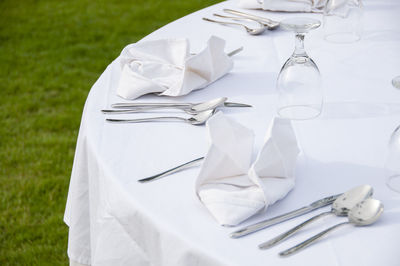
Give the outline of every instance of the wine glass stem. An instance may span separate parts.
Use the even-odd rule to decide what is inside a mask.
[[[301,33],[296,33],[295,38],[295,49],[293,55],[293,57],[303,56],[307,56],[307,55],[304,48],[304,40],[305,34]]]

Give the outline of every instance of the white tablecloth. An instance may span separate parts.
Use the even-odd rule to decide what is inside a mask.
[[[319,67],[323,77],[326,104],[322,116],[317,119],[293,123],[303,152],[296,169],[296,185],[287,197],[241,225],[245,225],[295,209],[325,196],[342,192],[356,185],[371,184],[375,189],[375,197],[383,201],[386,209],[382,217],[374,226],[358,228],[352,226],[336,231],[322,241],[291,257],[282,259],[277,253],[346,218],[328,217],[296,235],[282,244],[266,251],[258,250],[257,245],[318,212],[311,213],[240,239],[232,239],[228,236],[235,228],[220,227],[194,194],[194,186],[199,168],[192,168],[148,184],[139,184],[137,180],[203,155],[208,151],[205,127],[178,123],[113,124],[105,122],[105,117],[99,110],[121,100],[115,93],[120,73],[119,58],[111,63],[91,89],[83,113],[64,220],[69,227],[68,255],[72,261],[94,265],[169,265],[173,266],[210,265],[242,266],[247,265],[374,265],[400,265],[400,195],[386,188],[383,168],[386,144],[391,133],[400,121],[400,91],[391,87],[391,79],[400,74],[400,2],[396,0],[385,1],[365,0],[364,32],[363,40],[352,44],[332,44],[323,40],[320,29],[306,36],[306,49]],[[230,74],[203,90],[172,100],[194,102],[225,96],[230,100],[252,104],[254,109],[223,109],[226,115],[254,130],[256,137],[256,149],[260,148],[268,125],[275,113],[276,92],[275,85],[279,69],[295,47],[293,33],[277,30],[258,36],[250,36],[240,29],[212,24],[200,19],[226,7],[235,8],[237,3],[229,1],[205,9],[180,19],[147,36],[146,40],[177,37],[189,37],[194,52],[200,50],[212,34],[227,40],[227,52],[244,45],[244,51],[235,56],[235,66]],[[300,14],[251,11],[278,20]],[[144,96],[140,101],[154,101],[171,100],[154,96]],[[318,14],[302,14],[301,16],[321,18]]]

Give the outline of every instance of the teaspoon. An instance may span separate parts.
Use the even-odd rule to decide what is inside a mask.
[[[335,225],[325,230],[302,242],[297,245],[282,252],[278,254],[284,257],[295,253],[307,247],[319,239],[326,234],[344,225],[351,224],[358,226],[363,226],[372,224],[378,220],[382,213],[384,209],[383,204],[378,200],[369,198],[363,201],[358,204],[348,212],[348,221],[341,223]]]
[[[291,229],[279,235],[274,238],[259,245],[259,249],[267,249],[276,245],[280,243],[295,233],[308,224],[326,215],[333,214],[340,216],[347,216],[349,211],[360,202],[372,196],[373,192],[373,188],[368,185],[363,185],[354,188],[346,192],[341,195],[333,202],[332,206],[331,211],[324,212],[314,216],[311,218]]]
[[[201,112],[188,118],[186,118],[175,116],[171,116],[151,117],[147,118],[131,119],[113,119],[107,118],[106,121],[116,123],[131,123],[150,122],[164,120],[168,121],[173,120],[178,120],[186,122],[193,125],[200,125],[205,123],[213,114],[215,110],[206,110],[208,111]]]

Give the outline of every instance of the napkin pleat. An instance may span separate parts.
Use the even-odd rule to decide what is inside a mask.
[[[235,187],[224,184],[219,184],[218,186],[214,186],[210,188],[205,187],[204,189],[200,191],[199,196],[204,204],[206,204],[207,208],[216,219],[219,224],[226,226],[234,225],[243,221],[243,217],[249,217],[258,212],[264,208],[264,197],[262,191],[255,185],[244,189],[236,188],[236,191],[231,189]],[[236,215],[241,212],[240,216]]]
[[[218,112],[207,123],[210,143],[208,151],[196,182],[196,191],[199,198],[210,212],[221,225],[236,225],[247,219],[271,204],[284,197],[294,186],[294,168],[299,151],[295,133],[289,120],[275,118],[270,125],[265,142],[257,157],[255,162],[251,164],[254,140],[253,132],[240,124]]]
[[[117,94],[122,97],[128,99],[134,99],[148,93],[156,93],[167,96],[176,96],[185,95],[194,90],[201,89],[220,78],[232,69],[233,63],[232,59],[224,53],[225,41],[219,38],[212,36],[208,41],[206,47],[197,54],[190,54],[190,45],[188,39],[172,39],[148,41],[132,44],[125,47],[121,53],[120,62],[122,69],[120,80],[117,90]]]
[[[125,65],[122,70],[121,74],[121,78],[119,84],[119,96],[130,99],[136,98],[146,93],[154,93],[163,91],[165,88],[150,79],[146,78],[143,76],[137,74],[137,73],[130,70],[128,65]],[[138,89],[136,90],[130,90],[130,83],[135,83]]]

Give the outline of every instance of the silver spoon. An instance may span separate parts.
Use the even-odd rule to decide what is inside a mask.
[[[351,224],[358,226],[363,226],[372,224],[377,221],[383,212],[384,208],[383,204],[379,200],[373,199],[366,199],[358,204],[353,208],[349,211],[348,216],[349,221],[337,224],[325,230],[302,242],[297,245],[282,252],[278,254],[284,257],[295,253],[307,247],[319,239],[326,234],[344,225]]]
[[[208,111],[201,112],[188,118],[186,118],[175,116],[149,117],[151,118],[130,119],[111,119],[107,118],[106,121],[116,123],[133,123],[148,122],[164,120],[168,121],[173,120],[180,120],[188,123],[194,125],[200,125],[205,123],[213,114],[215,110],[206,110]]]
[[[267,249],[274,246],[283,241],[295,233],[308,224],[326,215],[330,214],[334,214],[338,216],[347,216],[348,212],[355,206],[360,202],[372,196],[373,192],[373,188],[368,185],[363,185],[354,188],[344,193],[335,200],[332,205],[331,211],[324,212],[314,216],[311,218],[291,229],[279,235],[274,238],[259,245],[259,249]]]
[[[113,104],[112,107],[117,108],[129,108],[129,110],[122,109],[120,110],[102,110],[103,113],[110,114],[133,113],[141,112],[150,110],[155,109],[171,109],[169,108],[179,109],[185,111],[186,113],[194,115],[204,111],[209,110],[215,109],[220,106],[224,105],[227,99],[226,97],[222,97],[207,101],[202,103],[194,104],[178,104],[174,103],[168,104],[170,103],[158,104],[149,104],[143,103],[139,105],[139,104],[134,105],[129,103],[125,104],[124,103],[118,104]]]
[[[203,18],[203,20],[211,22],[216,23],[223,25],[236,25],[241,26],[251,35],[258,35],[264,32],[267,28],[268,27],[266,27],[260,23],[259,22],[260,26],[259,28],[251,28],[245,25],[239,23],[233,22],[218,21],[207,18]]]

